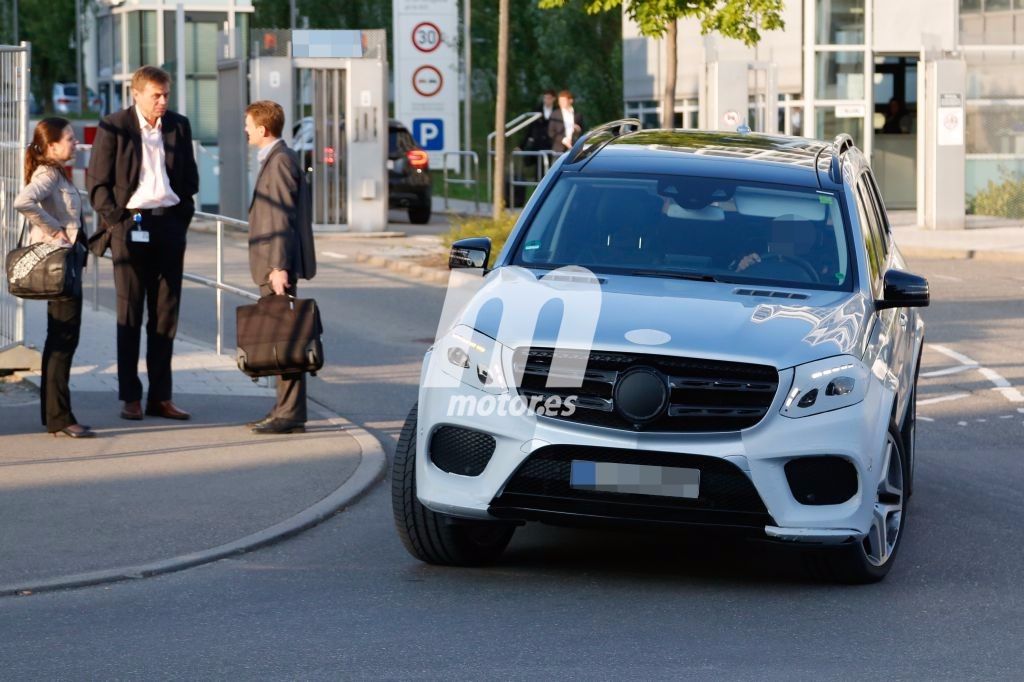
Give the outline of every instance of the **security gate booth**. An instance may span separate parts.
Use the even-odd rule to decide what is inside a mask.
[[[387,226],[388,188],[386,170],[388,137],[387,114],[387,69],[383,31],[297,31],[273,31],[290,53],[286,56],[259,56],[250,61],[250,101],[268,99],[281,103],[287,113],[283,140],[297,152],[312,187],[314,228],[319,231],[383,232]],[[248,156],[249,177],[253,179],[258,168],[253,153]],[[225,162],[222,172],[232,172]]]

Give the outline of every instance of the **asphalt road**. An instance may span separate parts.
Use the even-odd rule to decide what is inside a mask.
[[[639,679],[700,678],[727,679],[1019,679],[1024,637],[1024,523],[1024,400],[1011,387],[1024,388],[1024,279],[1013,264],[921,260],[911,264],[931,278],[934,304],[926,313],[928,328],[920,396],[916,484],[898,562],[884,583],[861,588],[814,584],[801,577],[798,555],[769,546],[666,533],[585,532],[543,527],[520,529],[500,565],[485,569],[448,569],[422,565],[404,553],[392,525],[386,484],[325,524],[277,546],[174,575],[125,584],[0,601],[0,662],[7,678],[212,678]],[[432,336],[445,291],[342,260],[326,264],[310,291],[324,307],[331,369],[310,385],[312,396],[374,431],[389,448],[415,393],[419,358]],[[189,296],[181,331],[209,338],[209,305]]]

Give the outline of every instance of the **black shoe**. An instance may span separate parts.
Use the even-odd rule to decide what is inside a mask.
[[[275,418],[256,425],[251,428],[251,433],[262,434],[274,434],[305,433],[305,426],[304,422],[298,422],[279,418]]]
[[[58,433],[62,433],[72,438],[90,438],[95,437],[95,433],[90,427],[77,424],[75,424],[64,428],[57,432],[52,432],[55,437]]]
[[[273,419],[273,413],[269,413],[262,418],[253,421],[247,422],[246,426],[251,428],[265,424]]]

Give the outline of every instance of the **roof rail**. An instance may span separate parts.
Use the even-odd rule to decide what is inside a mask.
[[[846,133],[840,133],[834,139],[832,143],[831,160],[829,168],[829,176],[832,181],[838,183],[842,182],[841,171],[840,158],[842,154],[846,149],[854,147],[854,142],[851,136]]]
[[[625,118],[603,124],[592,129],[582,136],[573,146],[568,153],[568,157],[564,163],[569,164],[574,163],[582,158],[597,151],[613,139],[626,134],[627,128],[631,126],[638,130],[643,126],[637,118]],[[584,155],[584,148],[587,141],[596,135],[614,130],[612,137],[602,143],[594,150],[587,149],[588,154]]]

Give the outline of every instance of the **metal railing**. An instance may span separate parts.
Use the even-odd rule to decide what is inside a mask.
[[[552,162],[562,153],[549,150],[531,151],[515,150],[509,156],[508,170],[507,177],[508,195],[509,199],[507,208],[515,209],[515,187],[521,187],[525,188],[538,186],[543,178],[550,169]],[[517,160],[524,161],[531,158],[536,159],[534,167],[534,179],[527,179],[525,172],[525,163],[516,164]],[[516,173],[517,168],[524,170],[524,174],[519,178]]]
[[[22,179],[24,156],[28,141],[28,101],[29,69],[31,53],[27,42],[18,46],[0,46],[0,253],[6,255],[12,248],[16,248],[20,234],[21,218],[14,209],[14,201],[23,184]],[[6,276],[0,283],[0,351],[22,344],[24,340],[24,306],[22,300],[12,297],[7,290]]]
[[[474,190],[474,204],[476,213],[480,213],[479,170],[479,159],[476,151],[450,151],[442,153],[444,206],[447,211],[449,207],[449,184],[468,186],[472,186]],[[458,177],[450,178],[449,173],[448,158],[464,158],[468,160],[462,168],[462,172]]]
[[[223,294],[227,292],[257,302],[261,296],[250,291],[228,284],[224,282],[224,230],[227,225],[248,229],[248,222],[225,216],[197,211],[193,217],[214,222],[216,226],[216,270],[214,279],[188,272],[183,273],[183,279],[215,289],[216,333],[215,349],[218,355],[223,354],[223,335],[224,323]],[[92,305],[94,310],[99,310],[99,258],[94,255],[92,259]],[[94,208],[92,212],[93,230],[99,225],[99,217]]]
[[[505,130],[504,134],[506,139],[523,130],[537,120],[542,117],[542,113],[538,112],[527,112],[517,116],[505,124]],[[496,153],[495,149],[496,131],[493,131],[487,135],[487,179],[488,201],[493,201],[493,166],[495,161]]]

